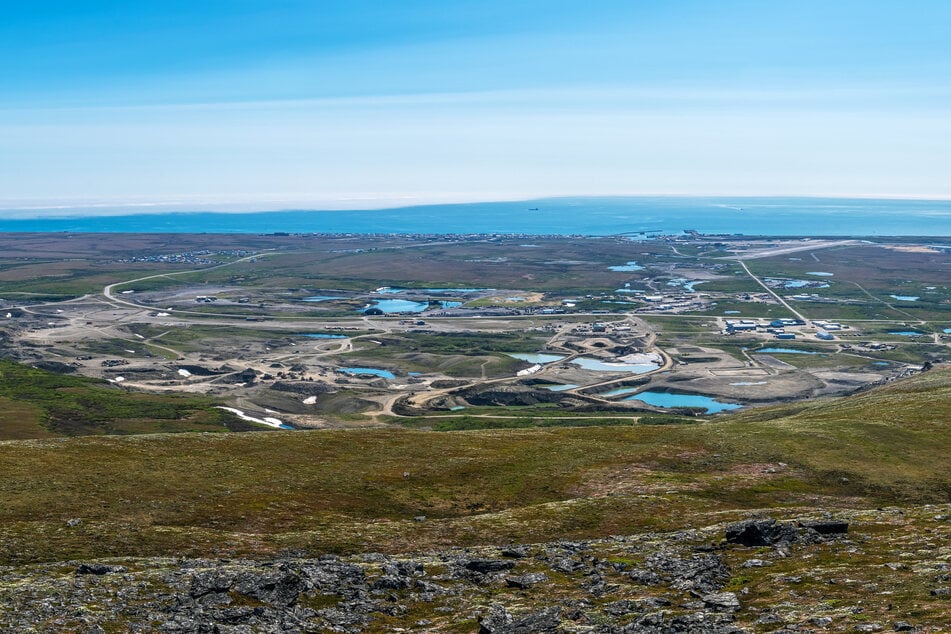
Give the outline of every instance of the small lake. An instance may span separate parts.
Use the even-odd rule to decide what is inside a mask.
[[[335,296],[330,296],[319,295],[303,298],[302,301],[314,303],[321,302],[344,299],[343,297]]]
[[[564,356],[548,354],[532,353],[507,353],[508,356],[534,364],[545,364],[555,362],[565,358]]]
[[[569,363],[576,365],[586,370],[604,372],[629,372],[639,374],[650,372],[657,369],[658,365],[652,363],[646,364],[629,364],[623,363],[607,362],[592,358],[583,357],[579,357]]]
[[[820,353],[813,351],[802,350],[787,348],[770,347],[757,350],[754,351],[755,354],[795,354],[814,355]]]
[[[834,275],[833,273],[829,272],[818,271],[815,271],[811,272],[807,272],[808,275],[818,276],[825,277],[830,277]]]
[[[645,269],[644,267],[639,265],[634,261],[630,261],[623,265],[608,266],[608,269],[612,271],[619,272],[631,272]]]
[[[354,375],[371,375],[389,379],[394,379],[395,375],[389,371],[373,368],[351,367],[345,368],[338,368],[337,372]]]
[[[738,409],[743,406],[736,404],[722,402],[707,396],[650,391],[646,391],[624,399],[626,401],[639,401],[656,407],[667,408],[687,407],[702,408],[709,414]]]
[[[789,280],[784,282],[783,288],[790,289],[794,289],[807,287],[816,288],[829,288],[829,284],[825,283],[820,283],[815,281],[799,280]]]
[[[919,296],[901,295],[897,295],[891,294],[893,295],[888,295],[898,301],[905,301],[910,302],[917,301],[921,298]]]
[[[371,306],[363,308],[360,312],[364,312],[374,308],[381,310],[384,314],[401,313],[406,313],[410,312],[415,313],[423,312],[432,306],[429,302],[421,302],[399,299],[385,299],[381,300],[375,300]],[[454,308],[462,305],[462,302],[454,301],[439,301],[438,306],[442,308]]]
[[[603,397],[618,396],[628,394],[638,391],[641,388],[635,387],[624,387],[611,390],[598,395]]]
[[[541,388],[551,391],[555,392],[559,392],[577,388],[579,385],[571,384],[550,384],[548,385],[540,385]]]
[[[886,334],[901,336],[905,336],[909,337],[916,336],[927,336],[927,333],[920,332],[916,331],[890,331]]]
[[[741,311],[737,310],[727,310],[723,311],[723,314],[728,315],[736,315],[741,314]]]
[[[346,339],[348,336],[340,334],[320,333],[305,333],[301,335],[309,338],[322,339]]]
[[[945,334],[951,334],[951,328],[946,328],[941,331]]]

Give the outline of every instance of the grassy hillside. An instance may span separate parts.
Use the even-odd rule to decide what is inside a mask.
[[[213,408],[214,400],[200,396],[160,395],[128,392],[116,386],[82,377],[58,374],[0,359],[0,440],[42,438],[65,436],[200,431],[246,431],[258,427],[238,419],[230,413]]]
[[[439,546],[597,536],[716,523],[765,506],[780,515],[818,508],[865,508],[884,505],[951,501],[951,472],[946,468],[951,442],[951,371],[933,372],[847,399],[753,411],[721,421],[689,426],[639,426],[433,432],[389,429],[238,434],[188,434],[11,441],[0,444],[0,563],[115,555],[269,555],[289,548],[306,552],[387,550],[400,551]],[[67,395],[76,387],[69,384],[52,388]],[[103,398],[102,387],[82,386]],[[115,408],[130,407],[126,394]],[[44,400],[37,411],[52,407]],[[13,397],[15,406],[30,409]]]

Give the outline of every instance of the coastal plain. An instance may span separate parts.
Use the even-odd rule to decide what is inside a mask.
[[[246,423],[301,428],[398,425],[444,430],[553,424],[578,417],[627,424],[645,415],[701,417],[726,410],[847,393],[911,374],[946,359],[951,341],[951,248],[938,240],[771,239],[690,234],[650,239],[489,235],[113,235],[67,234],[4,234],[0,276],[0,329],[6,358],[57,372],[103,380],[117,390],[210,397]],[[38,418],[37,435],[49,433]]]
[[[951,243],[937,239],[766,238],[689,234],[649,239],[497,235],[100,235],[2,234],[0,273],[0,587],[0,626],[45,631],[773,632],[778,631],[946,631],[951,625],[948,591],[951,482],[948,477],[951,317]]]

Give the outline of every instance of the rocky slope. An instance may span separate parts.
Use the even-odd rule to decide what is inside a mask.
[[[376,554],[300,558],[291,553],[271,560],[141,559],[71,562],[0,569],[0,630],[14,632],[207,632],[211,633],[294,632],[481,632],[487,634],[548,632],[643,633],[895,631],[943,632],[951,630],[951,507],[925,506],[798,516],[779,521],[762,517],[686,531],[619,536],[606,539],[435,551],[399,556]]]

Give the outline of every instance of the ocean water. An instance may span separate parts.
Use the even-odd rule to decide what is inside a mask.
[[[361,211],[323,211],[301,210],[226,214],[201,212],[124,215],[122,209],[56,212],[68,217],[29,218],[37,212],[16,209],[0,210],[0,232],[77,232],[302,233],[509,233],[547,235],[632,235],[676,234],[688,229],[706,233],[761,235],[862,236],[908,235],[951,236],[951,201],[797,198],[594,197],[543,199],[529,201],[435,205]],[[106,215],[79,217],[93,212]]]

